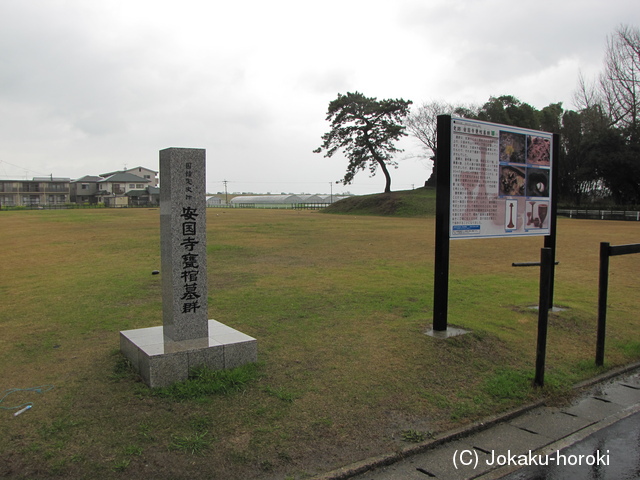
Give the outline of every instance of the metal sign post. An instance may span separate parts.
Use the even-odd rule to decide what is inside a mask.
[[[559,136],[556,134],[444,115],[437,117],[435,267],[434,276],[433,333],[447,332],[450,239],[461,239],[524,236],[545,236],[545,247],[550,249],[552,257],[549,293],[553,299],[553,266],[555,262],[556,197],[557,169],[554,164],[559,153]]]
[[[433,321],[433,330],[437,332],[447,331],[449,260],[450,194],[451,148],[451,116],[437,116],[437,149],[436,162],[437,166],[436,187],[436,216],[435,239],[434,288]]]

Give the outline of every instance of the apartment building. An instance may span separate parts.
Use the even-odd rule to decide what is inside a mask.
[[[52,177],[35,177],[31,180],[0,180],[0,206],[24,206],[29,207],[63,205],[70,202],[70,178],[59,178],[51,176]]]

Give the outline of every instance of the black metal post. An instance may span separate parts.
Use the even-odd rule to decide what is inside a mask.
[[[546,352],[546,346],[548,323],[548,318],[550,291],[551,271],[553,267],[553,249],[546,247],[541,249],[541,259],[539,295],[539,310],[537,344],[536,355],[536,364],[535,385],[542,387],[544,384],[544,376]]]
[[[433,331],[447,331],[448,296],[450,243],[449,233],[450,223],[450,198],[451,152],[451,117],[447,115],[437,116],[436,184],[436,214],[435,237],[434,286],[433,321]]]
[[[595,362],[597,366],[603,366],[604,360],[606,321],[606,314],[608,290],[610,244],[607,242],[600,242],[600,249],[599,283],[598,306],[598,320],[597,333],[596,356]]]
[[[550,288],[548,309],[552,309],[554,300],[555,266],[557,215],[558,180],[560,143],[560,134],[554,133],[552,143],[552,158],[553,160],[551,174],[551,195],[550,199],[551,205],[551,210],[549,213],[549,235],[544,238],[544,247],[552,248],[552,261],[550,273],[549,290]]]

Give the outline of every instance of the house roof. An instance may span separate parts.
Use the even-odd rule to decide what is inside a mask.
[[[135,190],[131,190],[128,192],[124,194],[127,196],[134,196],[136,197],[150,195],[158,195],[160,191],[161,190],[157,187],[148,186],[143,190],[139,189]]]
[[[157,174],[158,172],[146,167],[142,166],[138,166],[133,168],[125,170],[125,171],[130,172],[134,170],[139,170],[137,171],[144,170],[149,171]]]
[[[142,166],[139,166],[129,169],[110,172],[102,174],[101,175],[102,177],[106,177],[119,173],[131,173],[132,171],[141,169],[152,172],[157,174],[158,172],[148,168]]]
[[[12,179],[0,180],[0,182],[5,183],[13,183],[18,182],[22,183],[43,182],[69,182],[72,180],[67,177],[33,177],[32,180],[22,179]]]
[[[41,177],[33,177],[33,181],[42,182],[70,182],[71,179],[67,177],[55,177],[51,176]]]
[[[100,183],[105,182],[125,182],[144,183],[148,183],[151,181],[149,180],[130,173],[122,172],[118,172],[112,175],[111,175],[106,178],[100,180]]]
[[[70,181],[72,182],[70,183],[96,183],[101,181],[105,179],[104,178],[99,176],[93,176],[87,175],[75,180]]]

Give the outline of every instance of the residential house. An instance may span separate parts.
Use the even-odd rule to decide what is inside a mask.
[[[50,177],[34,177],[31,181],[27,180],[0,180],[0,206],[25,206],[30,207],[63,205],[70,202],[70,178],[57,178],[52,176]]]
[[[144,205],[159,206],[159,193],[157,172],[144,167],[136,167],[123,171],[104,173],[99,176],[85,176],[71,182],[71,200],[79,204],[86,203],[94,204],[101,203],[111,207],[139,206]]]
[[[77,204],[84,204],[86,203],[93,204],[97,203],[97,199],[96,195],[98,191],[98,183],[104,179],[99,176],[90,176],[88,175],[76,180],[71,181],[70,187],[71,201]]]
[[[125,207],[131,204],[140,204],[140,199],[144,194],[151,180],[126,172],[116,172],[100,180],[97,185],[98,190],[96,196],[98,203],[103,203],[107,206],[112,207]],[[150,196],[147,192],[146,197]],[[133,202],[129,201],[134,198]]]
[[[129,206],[159,206],[160,198],[160,189],[157,187],[148,186],[143,190],[131,190],[125,194],[129,197]]]
[[[118,173],[129,173],[148,180],[149,181],[148,185],[152,187],[158,187],[158,172],[144,167],[139,166],[134,168],[117,171],[106,173],[100,175],[101,177],[106,178]]]

